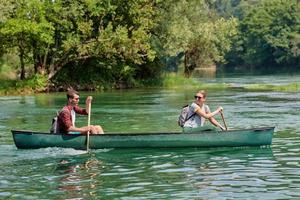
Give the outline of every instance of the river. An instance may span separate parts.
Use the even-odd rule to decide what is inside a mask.
[[[43,131],[49,131],[51,119],[66,101],[65,93],[42,94],[29,96],[0,96],[0,199],[7,199],[188,199],[300,199],[300,114],[300,94],[295,92],[247,92],[240,90],[208,91],[207,102],[213,111],[219,105],[223,106],[226,121],[230,128],[247,128],[263,126],[276,126],[272,145],[268,147],[230,148],[211,148],[157,149],[114,149],[92,150],[91,154],[87,154],[83,151],[59,148],[50,148],[31,150],[19,150],[14,146],[10,129],[17,129]],[[181,105],[192,102],[195,90],[149,89],[81,93],[80,105],[84,105],[84,98],[88,95],[93,95],[92,113],[91,120],[93,124],[101,124],[106,132],[180,131],[177,120]],[[241,85],[252,83],[262,83],[283,84],[300,81],[300,76],[245,76],[228,78],[200,79],[205,82],[220,82]],[[87,124],[87,117],[77,116],[77,126]],[[221,122],[221,118],[217,115],[217,119]]]

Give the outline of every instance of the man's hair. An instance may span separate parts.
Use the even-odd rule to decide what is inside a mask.
[[[67,94],[67,99],[74,98],[74,95],[79,95],[79,92],[75,91],[77,90],[72,89],[68,89]]]

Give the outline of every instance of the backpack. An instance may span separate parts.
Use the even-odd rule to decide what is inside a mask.
[[[189,105],[184,105],[186,106],[183,106],[180,114],[178,120],[178,125],[182,127],[184,126],[185,122],[195,115],[197,113],[194,113],[190,116],[188,116],[188,114],[190,107]]]
[[[58,133],[59,132],[58,128],[59,130],[58,123],[58,117],[59,113],[58,111],[56,115],[52,120],[52,125],[51,123],[50,133]]]

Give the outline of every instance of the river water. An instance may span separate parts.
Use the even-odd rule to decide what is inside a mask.
[[[213,111],[219,105],[224,107],[225,118],[230,128],[245,128],[265,126],[276,126],[272,145],[268,147],[234,148],[211,148],[157,149],[110,149],[94,150],[89,154],[80,150],[57,148],[50,148],[31,150],[17,150],[13,143],[10,129],[18,129],[42,131],[48,131],[51,119],[66,101],[64,93],[41,94],[32,96],[6,96],[0,97],[0,199],[182,199],[300,199],[300,115],[300,94],[295,92],[247,92],[239,90],[225,90],[221,91],[209,91],[208,103]],[[102,125],[106,132],[180,131],[176,123],[181,106],[193,100],[195,90],[147,89],[141,90],[131,90],[113,91],[101,93],[81,93],[81,106],[87,94],[93,96],[92,112],[91,121]],[[209,80],[201,80],[207,82],[221,82],[239,85],[254,83],[263,83],[283,84],[300,81],[300,76],[257,76],[253,77],[221,78]],[[77,126],[84,125],[88,122],[86,117],[77,116]]]

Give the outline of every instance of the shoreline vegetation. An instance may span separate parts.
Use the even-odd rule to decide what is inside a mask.
[[[29,94],[43,92],[57,92],[64,91],[71,86],[80,91],[98,91],[116,89],[160,87],[165,88],[183,88],[236,89],[264,91],[268,90],[281,91],[299,91],[299,82],[281,86],[269,84],[235,85],[216,83],[208,83],[192,78],[196,75],[205,76],[207,72],[214,73],[218,71],[238,73],[238,71],[263,72],[294,71],[300,72],[300,35],[299,31],[300,21],[300,7],[299,0],[264,0],[260,1],[222,0],[214,1],[200,0],[178,1],[129,0],[125,1],[82,1],[76,0],[70,1],[60,0],[50,1],[28,0],[3,0],[0,5],[0,94]]]
[[[237,85],[225,83],[206,83],[202,82],[196,78],[187,78],[181,75],[173,73],[169,73],[161,76],[160,78],[142,81],[136,84],[135,86],[127,88],[122,88],[122,89],[145,88],[150,88],[179,89],[197,89],[201,88],[219,90],[233,90],[256,91],[267,91],[290,92],[300,92],[300,83],[296,82],[292,82],[288,84],[281,85],[267,84],[264,83],[260,84],[253,84]],[[13,95],[28,95],[42,93],[47,93],[65,91],[66,87],[62,86],[58,87],[54,87],[48,83],[46,78],[42,76],[35,76],[29,79],[21,80],[6,80],[4,79],[0,80],[0,96]],[[85,86],[77,87],[78,90],[83,91],[103,91],[111,89],[120,89],[112,86],[109,89],[106,85],[106,88],[100,86],[94,85]]]

